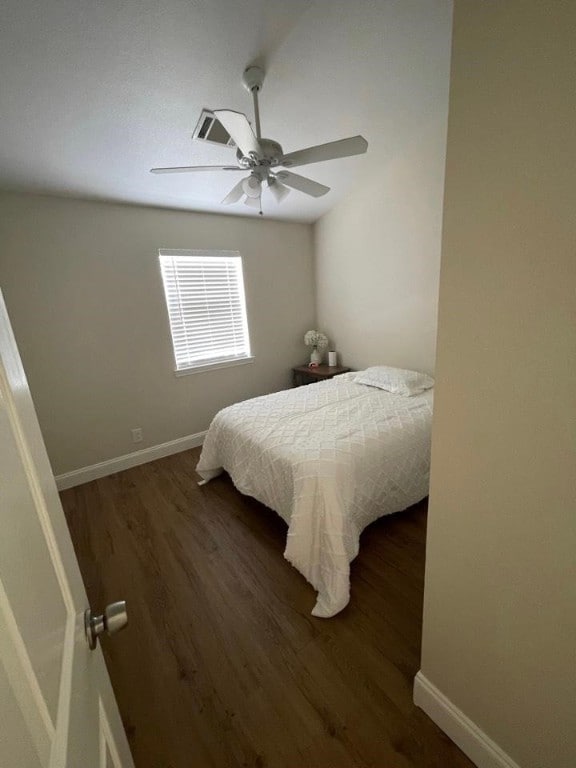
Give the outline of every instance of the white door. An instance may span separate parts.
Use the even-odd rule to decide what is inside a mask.
[[[0,767],[5,768],[133,768],[133,764],[100,648],[90,651],[84,632],[84,611],[88,606],[85,592],[28,387],[3,300],[0,293]]]

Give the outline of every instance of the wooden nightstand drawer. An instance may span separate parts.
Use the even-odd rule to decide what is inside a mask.
[[[350,371],[350,367],[321,365],[311,368],[307,365],[303,365],[292,368],[292,380],[295,387],[333,378],[333,377]]]

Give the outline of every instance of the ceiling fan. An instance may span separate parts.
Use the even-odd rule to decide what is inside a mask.
[[[319,197],[327,193],[330,188],[308,178],[283,169],[275,170],[279,166],[289,168],[366,153],[368,142],[360,135],[299,150],[285,154],[279,142],[261,137],[258,95],[264,80],[264,71],[260,68],[252,65],[243,72],[243,85],[252,93],[256,133],[245,115],[236,111],[223,109],[213,111],[214,115],[227,131],[237,146],[237,165],[172,167],[150,169],[154,174],[218,171],[250,172],[235,185],[221,202],[227,205],[242,201],[248,206],[258,209],[262,216],[262,191],[265,183],[277,202],[282,202],[293,188],[313,197]]]

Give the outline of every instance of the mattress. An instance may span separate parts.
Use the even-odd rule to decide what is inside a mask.
[[[239,491],[255,498],[279,514],[289,524],[284,556],[312,585],[318,593],[312,615],[327,618],[341,611],[350,600],[350,564],[358,553],[360,534],[367,525],[382,516],[404,510],[428,494],[433,390],[411,397],[394,395],[377,388],[355,383],[355,372],[318,383],[247,400],[221,410],[214,418],[206,436],[197,471],[206,482],[226,470]]]

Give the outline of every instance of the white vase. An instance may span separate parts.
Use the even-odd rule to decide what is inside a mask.
[[[322,355],[320,351],[315,347],[314,347],[311,353],[310,359],[310,363],[318,365],[321,364],[322,360]]]

